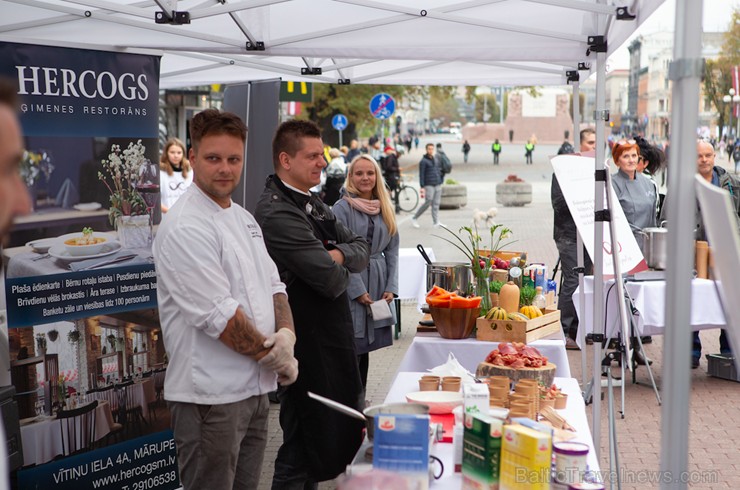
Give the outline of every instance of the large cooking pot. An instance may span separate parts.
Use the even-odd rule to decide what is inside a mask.
[[[462,292],[467,292],[471,286],[472,282],[472,271],[469,264],[462,262],[433,262],[426,265],[427,274],[426,285],[428,292],[435,285],[436,285],[448,291],[453,291],[458,290]]]
[[[645,236],[642,247],[642,252],[649,268],[657,270],[665,270],[667,265],[667,229],[663,228],[661,223],[661,227],[657,227],[645,228],[641,230],[641,234]]]
[[[367,407],[362,413],[350,407],[330,399],[308,391],[307,393],[308,397],[344,414],[364,421],[366,424],[368,439],[372,441],[374,433],[374,420],[375,416],[386,414],[417,414],[424,415],[429,414],[430,410],[428,405],[417,403],[389,403]]]

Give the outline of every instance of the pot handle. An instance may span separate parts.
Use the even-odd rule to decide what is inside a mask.
[[[667,220],[662,220],[660,223],[659,227],[662,228],[664,228],[664,226],[667,222]]]

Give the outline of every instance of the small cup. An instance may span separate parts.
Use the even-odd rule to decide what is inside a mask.
[[[456,392],[460,391],[461,383],[461,377],[455,376],[448,376],[442,378],[442,390],[445,391]]]
[[[508,408],[508,399],[506,398],[495,398],[491,397],[489,405],[492,407],[495,407]]]
[[[551,398],[541,398],[540,401],[540,410],[541,410],[546,407],[554,408],[555,399]]]
[[[557,409],[565,409],[567,404],[567,394],[561,393],[555,399],[554,408]]]
[[[419,385],[420,391],[438,391],[439,387],[439,377],[422,377],[419,381]]]
[[[489,393],[492,398],[507,398],[509,394],[509,390],[505,387],[489,385]]]
[[[489,378],[489,386],[498,386],[505,387],[508,391],[511,386],[511,382],[509,378],[505,376],[493,376]]]

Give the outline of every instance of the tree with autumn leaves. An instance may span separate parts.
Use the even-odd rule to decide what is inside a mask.
[[[734,104],[724,102],[723,97],[729,93],[729,89],[732,88],[732,71],[734,66],[740,66],[740,10],[735,10],[729,22],[729,29],[725,34],[721,54],[717,59],[706,61],[703,85],[705,97],[710,100],[718,112],[718,126],[723,129],[730,120],[730,112]]]

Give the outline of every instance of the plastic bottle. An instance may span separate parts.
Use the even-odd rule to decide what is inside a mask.
[[[544,310],[546,306],[546,299],[542,291],[542,287],[537,285],[536,290],[536,294],[532,301],[532,305]]]

